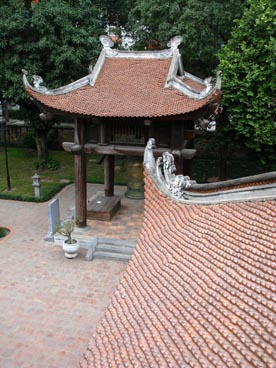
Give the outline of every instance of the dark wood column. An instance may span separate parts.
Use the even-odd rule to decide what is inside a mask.
[[[105,192],[105,196],[110,197],[114,196],[114,165],[115,159],[114,155],[106,155],[105,159],[104,160],[104,176]]]
[[[87,227],[87,192],[86,183],[87,179],[86,170],[86,155],[84,152],[85,135],[85,131],[86,125],[84,120],[78,119],[75,123],[75,133],[74,142],[82,147],[81,149],[74,157],[75,191],[75,215],[76,225],[79,227]]]
[[[108,144],[106,142],[106,122],[104,121],[100,121],[99,136],[99,143],[100,145],[104,145]]]

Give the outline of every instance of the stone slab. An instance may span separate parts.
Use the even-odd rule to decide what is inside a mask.
[[[44,239],[45,241],[49,241],[54,242],[54,237],[56,230],[60,223],[60,218],[59,199],[57,198],[53,200],[48,204],[48,233]]]
[[[94,200],[89,203],[87,207],[87,215],[88,219],[106,221],[110,221],[115,214],[117,212],[121,205],[121,198],[118,196],[107,197],[103,196],[97,196]]]

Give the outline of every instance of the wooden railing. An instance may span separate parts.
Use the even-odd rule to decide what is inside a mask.
[[[140,144],[144,144],[145,143],[144,136],[144,126],[142,125],[135,124],[131,125],[123,124],[116,124],[111,126],[110,131],[111,129],[110,136],[110,141],[116,143]]]

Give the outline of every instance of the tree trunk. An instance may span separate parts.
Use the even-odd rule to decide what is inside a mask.
[[[46,162],[47,164],[48,160],[48,154],[47,139],[47,135],[48,131],[46,130],[35,130],[35,140],[36,144],[38,161],[39,167],[42,167],[42,164]]]

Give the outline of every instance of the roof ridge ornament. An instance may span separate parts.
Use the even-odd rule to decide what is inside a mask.
[[[158,157],[156,164],[157,175],[163,182],[167,188],[172,194],[178,198],[186,198],[184,190],[190,189],[191,185],[197,183],[193,180],[191,180],[189,176],[179,175],[175,175],[176,167],[174,163],[174,156],[169,152],[163,152],[162,157]]]
[[[118,50],[114,49],[110,49],[114,46],[114,43],[111,38],[110,36],[106,35],[101,35],[99,38],[101,43],[103,46],[103,51],[104,51],[106,56],[113,57],[117,55],[118,54]]]
[[[35,88],[41,91],[45,91],[48,89],[44,86],[41,86],[41,85],[44,81],[42,77],[38,75],[34,75],[32,76],[33,80],[33,84]]]
[[[48,90],[49,89],[44,86],[41,86],[41,85],[44,81],[42,77],[38,75],[34,75],[32,76],[33,82],[33,87],[29,82],[27,76],[28,75],[28,71],[24,69],[22,69],[23,77],[23,82],[25,86],[31,88],[31,89],[42,93],[46,93]]]
[[[110,37],[106,35],[101,35],[99,38],[101,43],[105,49],[109,49],[113,47],[114,45],[114,43]]]
[[[144,163],[148,171],[152,173],[157,179],[161,184],[164,187],[174,196],[181,199],[186,199],[187,197],[185,190],[189,189],[197,181],[191,180],[189,176],[179,175],[175,175],[176,169],[174,162],[174,157],[172,153],[168,152],[163,152],[162,157],[158,157],[156,161],[155,160],[152,150],[155,146],[155,138],[150,138],[145,149],[144,159]]]
[[[36,92],[47,95],[57,95],[64,94],[71,91],[75,90],[88,84],[89,82],[89,76],[86,76],[65,86],[54,89],[49,89],[46,87],[40,85],[43,83],[43,79],[41,76],[35,75],[32,76],[33,80],[33,85],[31,85],[27,78],[28,72],[24,69],[22,69],[23,77],[23,83],[25,87],[35,92]]]
[[[206,205],[222,203],[258,200],[271,200],[276,198],[276,171],[274,172],[235,179],[213,183],[198,184],[187,176],[181,175],[175,175],[176,168],[174,162],[174,156],[169,152],[163,152],[162,157],[155,158],[153,152],[153,148],[155,148],[155,139],[150,137],[144,152],[144,166],[149,176],[160,191],[170,198],[180,203],[195,204],[202,204]]]
[[[176,36],[172,38],[168,41],[167,46],[172,49],[178,49],[178,45],[179,47],[183,40],[183,37],[181,36]]]

